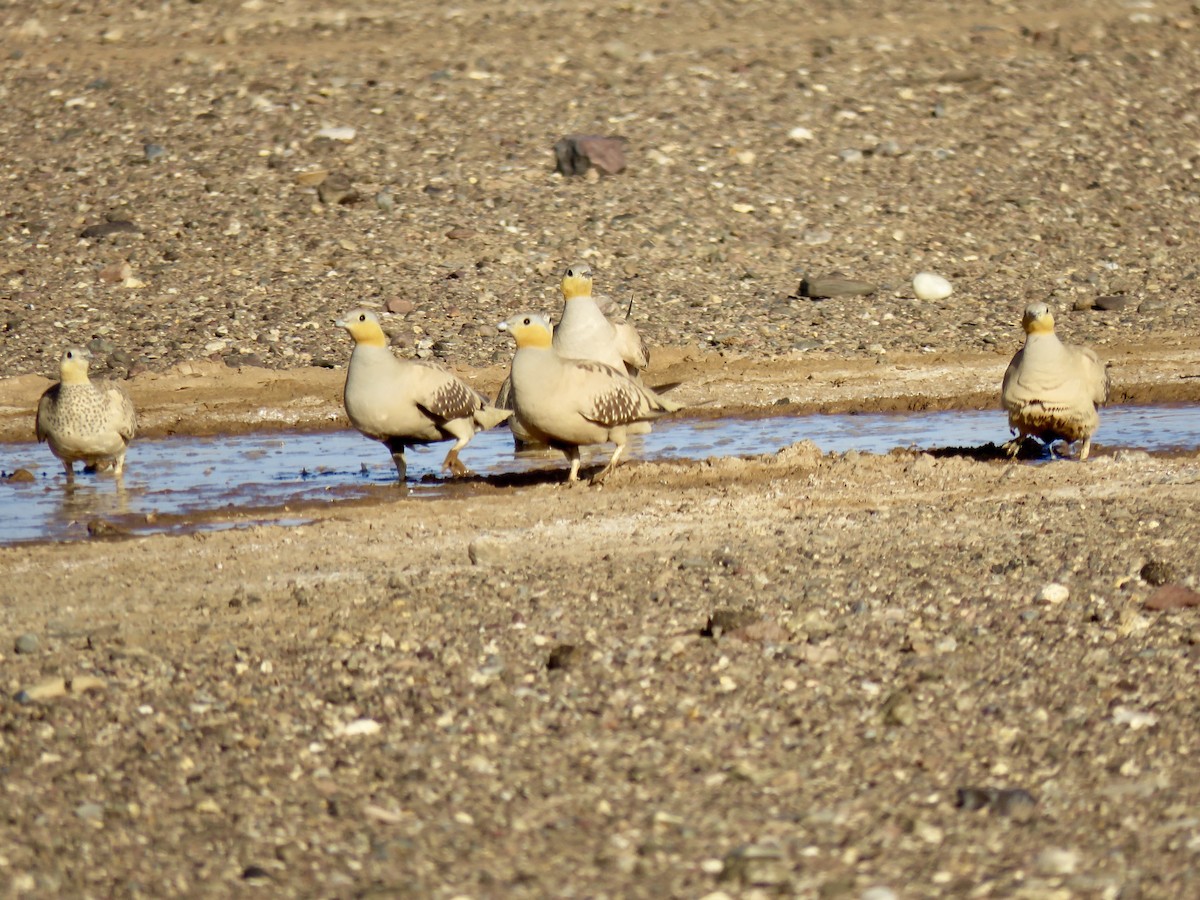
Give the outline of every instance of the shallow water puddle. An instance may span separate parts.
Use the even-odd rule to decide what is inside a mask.
[[[123,487],[108,476],[78,474],[73,488],[67,489],[61,467],[45,447],[33,443],[0,445],[0,468],[5,474],[24,467],[37,475],[35,483],[0,483],[0,543],[87,537],[87,522],[100,519],[139,533],[229,527],[254,523],[253,510],[377,495],[391,497],[396,473],[384,448],[352,431],[300,433],[262,433],[222,437],[178,437],[136,440],[128,455]],[[894,448],[974,448],[1003,443],[1009,437],[1002,412],[990,411],[784,416],[753,419],[668,419],[658,422],[652,434],[631,441],[627,459],[698,459],[768,453],[805,439],[814,441],[823,451],[885,453]],[[1154,452],[1193,451],[1200,447],[1200,406],[1111,407],[1104,410],[1096,449],[1137,448]],[[511,437],[506,428],[479,434],[462,455],[465,463],[483,477],[545,468],[566,475],[566,464],[559,453],[514,458]],[[409,451],[410,496],[435,496],[445,490],[439,467],[448,444]],[[607,458],[608,447],[589,458],[599,463]]]

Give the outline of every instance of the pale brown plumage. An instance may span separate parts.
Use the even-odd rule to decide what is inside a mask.
[[[1085,461],[1090,451],[1091,439],[1100,422],[1096,407],[1106,402],[1109,390],[1109,378],[1105,367],[1095,352],[1089,348],[1063,344],[1055,334],[1053,317],[1046,303],[1036,302],[1025,309],[1022,323],[1026,334],[1025,344],[1015,355],[1005,373],[1002,386],[1002,406],[1007,410],[1010,428],[1018,436],[1005,446],[1014,456],[1023,440],[1031,437],[1050,445],[1057,441],[1082,442],[1078,458]]]
[[[68,483],[74,480],[74,462],[81,462],[89,469],[111,469],[118,477],[122,476],[127,449],[136,433],[136,413],[132,400],[123,385],[112,382],[90,380],[88,375],[89,353],[81,348],[68,348],[60,359],[60,382],[47,389],[39,400],[34,431],[39,442],[45,441],[63,465]]]
[[[406,447],[448,440],[455,440],[442,464],[456,476],[470,473],[457,454],[477,432],[492,427],[510,416],[511,411],[494,408],[484,397],[441,366],[418,360],[401,360],[392,355],[376,314],[360,309],[349,313],[335,323],[349,332],[355,343],[348,368],[343,400],[351,424],[366,436],[384,443],[390,451],[401,482],[405,480],[407,467],[404,452]]]
[[[592,296],[593,278],[591,268],[585,263],[574,263],[566,268],[559,285],[565,304],[559,322],[552,328],[552,345],[563,358],[600,361],[624,372],[635,381],[641,383],[641,372],[649,366],[650,358],[649,350],[634,325],[612,300]],[[523,429],[520,421],[515,418],[509,423],[519,448],[528,448],[536,443]],[[511,408],[511,384],[507,379],[501,386],[496,402],[499,407]],[[651,430],[650,422],[637,422],[629,426],[629,434],[644,434]]]
[[[591,481],[599,484],[617,464],[625,447],[630,428],[636,424],[649,421],[681,407],[630,379],[623,371],[602,362],[565,358],[552,346],[551,329],[544,316],[523,312],[501,323],[501,329],[512,333],[518,344],[511,371],[512,397],[516,421],[524,431],[536,439],[564,452],[571,463],[568,482],[578,481],[580,446],[610,442],[616,445],[608,463]]]

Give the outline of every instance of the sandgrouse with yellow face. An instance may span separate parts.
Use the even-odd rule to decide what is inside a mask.
[[[564,309],[560,320],[553,330],[553,347],[565,358],[598,360],[623,371],[636,380],[639,373],[649,365],[649,353],[636,328],[608,304],[608,312],[593,295],[593,276],[590,267],[582,263],[575,263],[565,270],[561,283]]]
[[[407,468],[404,452],[407,447],[449,440],[455,442],[446,455],[442,466],[456,475],[470,474],[457,455],[478,432],[492,427],[510,416],[512,411],[494,408],[483,396],[440,365],[419,360],[402,360],[392,354],[377,316],[371,311],[357,308],[335,323],[346,330],[355,342],[348,368],[344,392],[344,405],[352,425],[364,435],[382,443],[389,449],[401,483],[405,480]]]
[[[641,372],[648,367],[650,359],[649,351],[635,327],[610,300],[593,296],[593,276],[590,267],[583,263],[575,263],[566,268],[560,283],[564,306],[559,322],[552,328],[552,346],[564,358],[599,361],[624,372],[636,382],[641,382]],[[510,425],[519,447],[536,444],[523,429],[519,421],[514,418]],[[506,380],[502,385],[497,400],[497,406],[511,407],[511,382]],[[630,425],[629,434],[645,434],[651,430],[648,421]]]
[[[88,372],[90,356],[86,350],[72,347],[65,350],[60,359],[60,381],[45,391],[38,404],[35,431],[39,442],[46,442],[53,454],[62,461],[68,483],[74,481],[74,462],[82,462],[86,469],[111,469],[116,476],[122,476],[127,449],[136,433],[136,413],[131,397],[122,385],[101,380],[91,381]]]
[[[519,426],[533,438],[563,452],[571,462],[568,482],[578,481],[580,446],[607,443],[616,445],[607,465],[591,481],[599,484],[617,464],[626,445],[631,427],[682,408],[629,378],[625,372],[603,362],[566,358],[553,346],[549,321],[538,313],[521,313],[502,322],[499,328],[512,334],[518,346],[512,362],[511,380],[514,415]]]
[[[1085,461],[1090,451],[1091,439],[1100,422],[1096,407],[1106,402],[1109,390],[1109,378],[1104,365],[1093,349],[1065,344],[1056,336],[1054,319],[1047,304],[1036,301],[1025,308],[1022,323],[1026,336],[1024,347],[1015,354],[1004,375],[1002,387],[1002,406],[1008,413],[1009,427],[1018,436],[1004,446],[1014,456],[1024,440],[1033,437],[1049,446],[1057,441],[1082,442],[1078,458]]]

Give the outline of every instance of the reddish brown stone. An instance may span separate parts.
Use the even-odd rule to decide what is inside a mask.
[[[1200,593],[1178,584],[1165,584],[1157,589],[1145,602],[1144,607],[1149,610],[1161,611],[1200,606]]]
[[[625,170],[624,139],[591,135],[569,135],[556,142],[555,149],[557,171],[567,176],[584,175],[590,167],[606,175],[614,175]]]

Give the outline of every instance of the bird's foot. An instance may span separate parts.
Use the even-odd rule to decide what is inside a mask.
[[[459,459],[457,451],[451,450],[447,455],[443,462],[443,468],[449,470],[454,477],[464,477],[472,474],[470,469]]]
[[[593,486],[602,486],[613,467],[610,465],[602,469],[590,478],[589,484]]]

